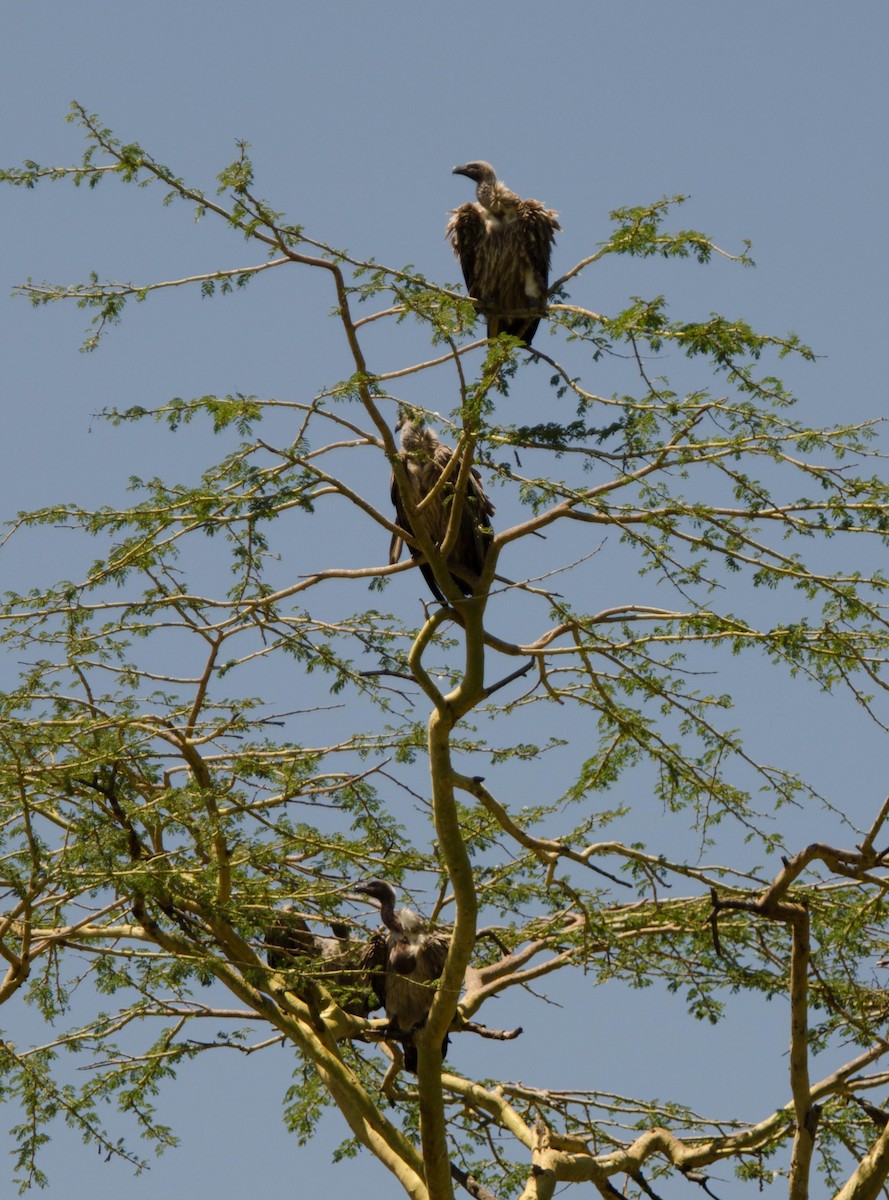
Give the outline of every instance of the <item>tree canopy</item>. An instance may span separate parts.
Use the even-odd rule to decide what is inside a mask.
[[[296,1071],[283,1119],[302,1142],[331,1105],[345,1118],[343,1152],[373,1155],[414,1200],[471,1196],[544,1200],[572,1182],[606,1195],[656,1195],[663,1175],[719,1195],[715,1171],[765,1183],[783,1176],[794,1199],[823,1187],[844,1198],[876,1196],[889,1172],[884,976],[887,799],[847,804],[817,780],[748,746],[732,710],[746,671],[833,697],[844,717],[837,755],[855,745],[855,722],[885,734],[886,583],[879,559],[889,532],[889,502],[874,420],[814,428],[777,370],[815,355],[795,334],[770,335],[718,313],[675,319],[663,294],[632,297],[615,313],[594,311],[597,266],[618,259],[661,260],[752,262],[675,223],[682,196],[614,210],[609,235],[557,280],[532,352],[514,337],[479,338],[477,310],[461,288],[336,249],[259,197],[245,143],[210,191],[199,188],[74,105],[87,150],[70,168],[27,163],[0,173],[6,184],[144,184],[247,241],[256,263],[172,280],[20,285],[34,305],[71,301],[90,315],[90,351],[139,302],[177,286],[208,297],[245,287],[273,268],[325,293],[340,351],[323,380],[301,371],[297,327],[290,394],[159,398],[156,407],[106,407],[112,424],[160,423],[184,438],[200,428],[203,460],[188,479],[133,479],[130,498],[99,507],[57,503],[11,520],[6,540],[25,541],[39,527],[76,534],[84,552],[79,576],[5,592],[0,616],[7,680],[1,699],[3,1004],[24,996],[52,1025],[40,1046],[0,1042],[4,1093],[18,1102],[16,1181],[44,1183],[40,1154],[49,1122],[60,1115],[107,1154],[141,1162],[133,1134],[165,1147],[176,1137],[163,1118],[163,1083],[220,1046],[291,1047]],[[734,1110],[731,1085],[718,1112],[695,1112],[672,1079],[649,1095],[576,1088],[549,1074],[520,1083],[522,1046],[559,1038],[543,992],[565,980],[562,1002],[593,1009],[601,992],[646,986],[682,996],[691,1018],[715,1024],[740,993],[776,1001],[762,1017],[787,1032],[780,1088],[754,1118]],[[410,1075],[383,1014],[353,1003],[366,982],[310,956],[269,964],[266,937],[285,901],[313,934],[362,945],[378,917],[354,887],[375,876],[399,886],[451,941]],[[404,405],[457,449],[447,486],[454,537],[474,466],[496,507],[493,540],[474,596],[463,596],[408,489],[393,426]],[[441,1060],[445,1034],[502,1048],[502,1074],[476,1077]],[[428,597],[414,558],[387,562],[389,539],[400,532],[429,564],[445,604]],[[531,388],[538,420],[517,423],[510,401]],[[388,493],[391,472],[414,533],[398,528]],[[500,1022],[521,992],[524,1029]]]

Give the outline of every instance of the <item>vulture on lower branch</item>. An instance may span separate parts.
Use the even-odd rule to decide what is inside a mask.
[[[383,1002],[376,999],[362,962],[365,952],[364,944],[351,941],[349,926],[336,922],[331,924],[332,937],[312,933],[304,919],[294,911],[291,904],[277,910],[273,921],[263,934],[268,965],[278,971],[294,971],[303,976],[307,982],[316,979],[328,989],[343,1009],[352,1015],[366,1017]],[[299,982],[293,988],[298,994]]]
[[[460,262],[469,295],[479,302],[487,318],[488,338],[504,333],[520,338],[530,347],[547,300],[551,254],[555,233],[560,230],[556,212],[535,199],[522,199],[498,180],[491,164],[476,160],[454,168],[452,173],[465,175],[476,183],[477,203],[466,203],[453,211],[447,229],[454,251]]]
[[[450,939],[446,934],[428,931],[423,920],[410,908],[395,909],[396,892],[386,881],[374,879],[354,889],[379,901],[381,918],[386,929],[370,940],[365,960],[386,1011],[392,1033],[403,1044],[405,1069],[415,1073],[417,1069],[417,1052],[412,1035],[425,1022],[434,999],[434,989],[430,985],[440,977],[447,957]],[[448,1041],[446,1036],[442,1046],[442,1056],[446,1052]]]
[[[461,470],[461,461],[450,447],[440,442],[436,434],[419,419],[413,419],[402,409],[396,427],[401,433],[401,459],[406,472],[414,504],[418,505],[427,498],[447,471],[447,481],[422,511],[426,531],[437,548],[444,544],[456,496],[454,485]],[[484,564],[493,536],[490,520],[495,510],[482,485],[478,472],[473,467],[468,476],[455,539],[447,557],[447,564],[453,581],[464,596],[471,596]],[[393,471],[391,482],[391,495],[398,525],[413,536],[414,531]],[[443,603],[447,602],[439,587],[429,564],[422,560],[420,569],[435,598]],[[393,535],[390,547],[390,565],[399,561],[403,543],[399,535]],[[410,553],[415,560],[424,558],[420,549],[411,546]]]

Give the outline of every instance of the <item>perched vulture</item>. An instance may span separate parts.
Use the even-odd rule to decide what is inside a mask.
[[[447,957],[450,938],[445,934],[428,932],[422,919],[410,908],[395,909],[396,892],[386,881],[374,879],[354,889],[379,901],[381,918],[385,927],[367,946],[365,961],[373,985],[385,1008],[393,1036],[403,1043],[405,1069],[415,1073],[417,1068],[417,1052],[412,1035],[426,1020],[434,998],[434,989],[429,985],[440,977]],[[448,1041],[446,1036],[442,1046],[442,1055],[446,1052]]]
[[[454,173],[466,176],[476,183],[477,203],[466,203],[453,211],[447,229],[454,251],[460,262],[469,295],[479,301],[487,318],[487,334],[489,338],[504,332],[520,338],[530,347],[547,299],[551,254],[555,232],[560,230],[556,212],[534,199],[522,199],[499,181],[489,162],[477,161],[452,168]]]
[[[344,1010],[352,1015],[365,1017],[384,1002],[377,999],[363,964],[365,945],[350,940],[348,925],[331,923],[332,938],[312,933],[304,919],[295,913],[290,904],[275,912],[275,919],[265,932],[264,942],[267,962],[275,970],[284,971],[291,970],[320,978]]]
[[[454,483],[458,476],[461,464],[450,447],[440,442],[436,434],[420,420],[414,420],[402,409],[396,427],[401,433],[401,459],[406,471],[415,506],[426,498],[447,470],[447,482],[422,513],[426,531],[435,545],[440,548],[445,539],[455,497]],[[495,510],[484,490],[478,472],[473,468],[469,474],[455,541],[447,557],[447,564],[453,581],[464,596],[471,596],[484,564],[493,536],[490,520]],[[393,471],[391,482],[391,495],[398,525],[412,536],[414,532]],[[435,598],[446,603],[429,564],[422,560],[420,569]],[[401,555],[402,539],[394,534],[390,547],[389,564],[395,564]],[[423,558],[422,551],[411,546],[410,553],[415,560]]]

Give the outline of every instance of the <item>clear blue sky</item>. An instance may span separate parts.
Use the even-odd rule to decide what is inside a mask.
[[[448,209],[467,198],[466,181],[450,176],[453,163],[487,157],[511,186],[560,210],[556,270],[564,270],[607,235],[609,209],[679,192],[692,196],[681,217],[732,250],[751,238],[757,271],[691,268],[666,276],[674,302],[702,315],[717,309],[774,332],[795,329],[822,357],[815,366],[790,368],[812,423],[882,413],[885,406],[887,151],[889,10],[883,0],[844,4],[798,0],[581,2],[315,3],[155,0],[141,5],[99,0],[7,0],[0,26],[0,142],[4,166],[30,157],[44,164],[74,162],[83,149],[79,133],[63,119],[75,97],[116,131],[208,190],[240,137],[252,143],[259,192],[319,238],[397,266],[411,261],[434,278],[456,280],[459,273],[442,235]],[[129,474],[186,473],[188,446],[160,433],[113,431],[90,419],[98,408],[220,391],[286,397],[297,379],[313,388],[336,377],[333,337],[316,321],[331,299],[291,287],[286,277],[256,280],[245,294],[208,304],[194,294],[153,296],[91,356],[77,353],[88,319],[73,307],[36,311],[7,293],[25,276],[73,283],[94,269],[103,277],[141,282],[256,262],[245,244],[207,222],[195,227],[185,209],[162,209],[156,188],[137,194],[114,183],[89,194],[58,185],[0,193],[0,332],[6,424],[0,451],[0,517],[67,496],[93,502],[119,495]],[[263,1061],[221,1058],[188,1071],[168,1097],[170,1119],[184,1114],[183,1145],[135,1181],[120,1164],[105,1164],[63,1133],[47,1158],[54,1196],[151,1200],[200,1192],[227,1200],[262,1188],[285,1195],[359,1192],[363,1200],[389,1200],[394,1185],[370,1160],[331,1168],[322,1150],[297,1150],[277,1118],[291,1062],[283,1049]],[[691,1061],[681,1041],[681,1003],[652,1012],[633,994],[622,1004],[625,1021],[664,1029],[634,1064],[598,1051],[595,1011],[586,1018],[590,1068],[570,1084],[630,1090],[632,1083],[664,1097],[679,1071],[714,1109],[713,1064],[723,1032],[703,1035]],[[617,264],[598,277],[603,293],[583,295],[591,307],[605,310],[633,292],[658,290],[643,264]],[[0,578],[11,585],[76,570],[74,563],[40,561],[38,538],[33,549],[0,551]],[[885,788],[878,759],[863,756],[854,768],[825,759],[824,771],[868,803]],[[833,711],[815,696],[792,736],[800,755],[821,753]],[[741,1007],[733,1035],[740,1045],[774,1046],[774,1071],[787,1040],[783,1026],[752,1030]],[[27,1035],[20,1010],[3,1009],[0,1024],[14,1040]],[[531,1083],[534,1054],[503,1071]],[[722,1200],[742,1195],[732,1182],[715,1187]]]

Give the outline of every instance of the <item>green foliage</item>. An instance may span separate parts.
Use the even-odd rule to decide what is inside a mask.
[[[16,673],[0,698],[5,977],[0,1002],[20,993],[52,1028],[44,1045],[23,1051],[2,1042],[4,1087],[23,1113],[14,1130],[18,1185],[44,1184],[38,1160],[49,1123],[61,1116],[103,1151],[142,1165],[105,1119],[111,1101],[158,1151],[176,1140],[160,1118],[165,1085],[206,1049],[288,1045],[297,1065],[284,1104],[285,1126],[306,1145],[327,1106],[338,1107],[352,1131],[339,1156],[369,1149],[417,1195],[448,1196],[447,1162],[503,1195],[518,1193],[544,1160],[559,1182],[625,1178],[645,1192],[638,1169],[692,1171],[729,1158],[741,1178],[762,1182],[820,1103],[822,1169],[835,1187],[874,1138],[848,1092],[877,1087],[886,1008],[875,965],[883,951],[886,808],[856,831],[814,780],[747,747],[732,697],[736,659],[812,685],[879,723],[888,641],[882,556],[889,534],[889,499],[869,423],[810,428],[774,368],[782,359],[813,360],[798,336],[762,334],[741,318],[674,319],[664,296],[632,297],[613,315],[596,313],[570,297],[606,254],[707,262],[725,253],[700,232],[667,228],[679,198],[613,212],[613,234],[554,286],[549,317],[564,342],[564,364],[547,356],[551,408],[533,425],[516,421],[508,404],[534,357],[505,335],[472,358],[456,341],[473,330],[476,308],[459,290],[320,242],[257,196],[246,142],[206,194],[74,105],[88,147],[77,167],[47,169],[34,162],[0,174],[13,187],[48,182],[162,184],[164,199],[225,223],[261,255],[255,267],[142,284],[22,285],[33,304],[70,300],[93,315],[89,349],[139,301],[168,287],[195,287],[204,298],[239,287],[267,268],[322,273],[344,348],[331,385],[303,379],[286,402],[235,392],[104,411],[113,427],[155,422],[180,439],[207,432],[189,479],[133,478],[127,502],[92,508],[59,503],[16,517],[9,538],[61,532],[80,541],[84,565],[78,576],[4,595],[0,636]],[[444,1075],[422,1056],[418,1081],[392,1069],[391,1028],[354,1004],[356,959],[377,920],[353,885],[378,875],[417,891],[432,922],[452,929],[451,955],[428,1018],[429,1042],[479,1035],[465,1023],[497,1017],[492,998],[571,972],[583,988],[646,989],[679,997],[693,1021],[720,1024],[737,996],[791,1000],[793,1056],[788,1086],[761,1118],[698,1115],[680,1098],[623,1097]],[[395,524],[379,498],[398,451],[391,430],[397,404],[410,404],[477,465],[498,501],[495,545],[475,598],[449,606],[398,608],[419,573],[382,559]],[[311,934],[350,946],[338,976],[319,950],[288,969],[267,964],[265,937],[285,899]],[[365,328],[387,321],[428,335],[433,357],[372,372],[364,355]],[[853,849],[787,845],[776,814],[797,807],[846,823]],[[440,416],[394,388],[445,362],[457,383]],[[587,390],[588,366],[608,361],[626,366],[613,395]],[[859,1057],[810,1083],[808,1062],[845,1044]],[[72,1087],[60,1052],[89,1075]],[[386,591],[395,612],[367,604],[402,570]]]

